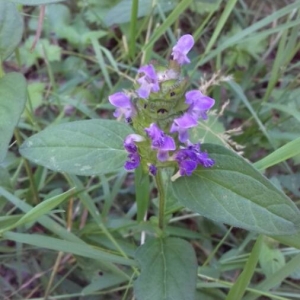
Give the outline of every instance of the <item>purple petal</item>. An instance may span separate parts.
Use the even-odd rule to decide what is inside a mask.
[[[147,83],[143,83],[137,91],[136,91],[139,97],[145,99],[147,99],[149,96],[151,92],[151,86],[148,84]]]
[[[214,160],[210,158],[206,152],[201,152],[200,149],[200,144],[191,144],[188,140],[187,144],[189,145],[185,148],[181,149],[177,152],[175,156],[175,160],[178,162],[179,168],[179,172],[181,176],[185,175],[190,176],[195,169],[196,169],[198,165],[202,165],[206,168],[212,167],[214,164]]]
[[[207,119],[207,111],[214,105],[215,101],[215,100],[207,96],[202,94],[199,90],[194,90],[187,92],[185,95],[186,100],[185,102],[190,105],[188,112],[193,118],[198,119],[201,117],[203,119]]]
[[[173,50],[171,55],[172,55],[174,60],[180,65],[185,64],[190,62],[189,58],[187,57],[187,53],[190,51],[194,44],[194,37],[188,34],[183,36],[178,40],[178,41],[176,45],[174,46],[172,50]]]
[[[139,97],[143,98],[145,99],[149,97],[151,91],[154,92],[158,92],[160,89],[158,81],[158,78],[154,68],[153,65],[149,64],[151,65],[146,65],[141,67],[138,71],[139,75],[141,73],[145,74],[136,80],[141,85],[139,89],[136,91]]]
[[[149,173],[154,176],[156,176],[157,172],[157,169],[155,165],[151,164],[149,166]]]
[[[142,84],[143,81],[144,83],[144,80],[152,81],[153,82],[157,81],[157,76],[154,68],[152,64],[148,65],[146,65],[139,68],[138,73],[144,73],[145,75],[138,79],[138,83]]]
[[[199,110],[208,110],[214,106],[215,100],[207,96],[202,94],[199,90],[194,90],[187,92],[185,95],[186,101],[184,101],[188,104],[192,105],[198,109]]]
[[[176,145],[173,138],[167,135],[166,136],[165,134],[163,143],[159,148],[160,150],[165,151],[172,151],[176,149]]]
[[[140,157],[138,153],[130,153],[128,156],[128,160],[126,161],[124,166],[126,170],[131,170],[135,169],[139,166],[140,162]]]
[[[129,134],[125,139],[123,145],[127,152],[132,153],[136,153],[138,149],[136,145],[135,146],[135,142],[140,142],[144,140],[145,139],[141,136],[137,134]]]
[[[197,167],[197,163],[193,161],[184,161],[179,164],[180,171],[179,169],[180,173],[180,175],[183,176],[190,176],[192,173]]]
[[[122,108],[126,108],[131,107],[131,102],[129,97],[125,94],[121,92],[118,92],[114,94],[109,96],[108,98],[110,103],[116,107]]]
[[[163,131],[156,125],[158,124],[152,123],[149,128],[145,128],[145,131],[149,137],[150,137],[152,141],[159,139],[164,135]]]
[[[215,163],[215,161],[213,159],[209,158],[208,154],[206,152],[202,152],[197,155],[198,163],[202,165],[206,168],[208,168],[212,167]]]
[[[161,151],[159,150],[157,154],[157,158],[158,160],[163,162],[164,161],[168,160],[169,156],[168,151]]]
[[[187,141],[189,136],[188,131],[188,129],[193,127],[197,126],[198,123],[197,122],[189,113],[185,113],[184,115],[179,118],[174,119],[174,120],[170,129],[170,131],[171,133],[178,132],[179,136],[179,140],[184,143],[185,142]]]

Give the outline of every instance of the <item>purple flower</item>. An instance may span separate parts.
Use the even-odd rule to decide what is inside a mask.
[[[110,103],[116,107],[117,107],[113,115],[117,118],[121,117],[124,115],[126,119],[128,119],[132,116],[133,112],[133,107],[129,97],[126,94],[121,92],[116,92],[118,93],[113,94],[108,97]]]
[[[156,176],[157,172],[157,169],[155,165],[151,164],[149,164],[148,168],[149,166],[149,173],[154,176]]]
[[[126,151],[130,153],[134,153],[137,152],[137,145],[136,147],[135,142],[140,142],[144,140],[145,139],[141,136],[137,134],[129,134],[125,139],[123,144]]]
[[[177,160],[179,167],[179,172],[181,176],[185,175],[190,176],[197,167],[198,165],[202,165],[206,168],[212,167],[214,164],[214,160],[210,158],[206,152],[201,152],[200,149],[200,144],[193,144],[189,143],[189,145],[185,148],[183,148],[178,151],[175,156],[175,160]]]
[[[172,52],[173,59],[180,65],[186,64],[191,62],[187,56],[188,52],[190,51],[194,44],[194,39],[192,35],[188,34],[187,34],[185,35],[184,35],[178,40],[177,44],[173,47]]]
[[[188,111],[193,117],[193,118],[197,119],[201,117],[203,120],[207,119],[207,111],[214,105],[215,101],[215,100],[207,96],[202,94],[199,90],[194,90],[187,92],[185,95],[186,100],[185,102],[190,105],[190,107]]]
[[[125,149],[129,154],[128,155],[128,160],[126,161],[124,166],[126,170],[132,170],[138,167],[140,163],[140,157],[138,151],[138,149],[135,143],[136,142],[140,142],[144,140],[145,139],[141,136],[137,134],[129,134],[125,139],[123,144]]]
[[[151,92],[158,92],[160,89],[158,81],[157,75],[153,66],[153,65],[149,64],[151,65],[146,65],[141,67],[138,71],[138,73],[143,73],[145,74],[136,80],[140,84],[140,88],[136,91],[139,97],[144,99],[148,98]]]
[[[179,136],[179,141],[184,143],[185,142],[187,141],[189,137],[188,133],[188,129],[193,127],[197,126],[197,121],[188,113],[184,113],[181,117],[174,119],[174,120],[170,129],[170,133],[178,132]]]
[[[152,123],[149,128],[145,128],[145,131],[150,139],[151,139],[151,145],[152,149],[157,150],[158,150],[157,157],[160,161],[166,161],[168,158],[168,151],[172,151],[176,149],[176,146],[173,138],[167,135],[154,123]]]
[[[140,164],[140,157],[138,153],[139,152],[134,152],[136,153],[129,153],[128,158],[128,160],[126,161],[124,166],[126,170],[132,170],[137,168]]]

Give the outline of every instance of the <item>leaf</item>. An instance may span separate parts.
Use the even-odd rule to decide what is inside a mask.
[[[258,169],[265,169],[269,167],[277,164],[297,155],[300,154],[300,137],[286,144],[280,148],[276,150],[270,154],[254,164]]]
[[[0,62],[4,60],[13,52],[20,42],[22,37],[23,31],[23,20],[14,3],[10,3],[6,0],[0,0]]]
[[[29,234],[17,233],[10,231],[3,233],[3,238],[7,239],[22,243],[31,245],[42,248],[46,248],[54,250],[78,255],[90,258],[108,263],[110,262],[115,263],[132,266],[136,263],[130,259],[106,252],[97,248],[93,248],[87,244],[83,244],[59,239],[45,236],[37,234]]]
[[[13,134],[14,129],[17,124],[20,117],[24,109],[26,101],[26,82],[24,77],[19,73],[9,73],[0,79],[0,140],[0,163],[5,158],[10,141]]]
[[[130,22],[131,18],[131,12],[132,0],[123,0],[117,4],[107,12],[105,16],[104,21],[107,26],[110,26],[114,24],[118,24]],[[142,17],[150,14],[153,9],[153,4],[152,0],[139,0],[138,11],[138,17]],[[166,12],[171,10],[175,8],[176,2],[173,0],[160,0],[159,3],[162,12]]]
[[[176,238],[169,238],[165,239],[157,239],[149,240],[137,250],[136,257],[141,266],[141,274],[135,282],[134,287],[135,295],[138,300],[194,300],[195,298],[197,263],[196,257],[192,246],[186,241]]]
[[[208,169],[200,168],[190,177],[181,177],[173,183],[173,188],[180,203],[191,210],[215,221],[230,224],[230,225],[270,235],[291,234],[296,233],[299,228],[300,213],[296,205],[253,167],[241,157],[233,152],[219,145],[206,144],[202,146],[216,162],[215,166]]]
[[[264,242],[262,246],[261,252],[260,254],[259,261],[262,271],[267,278],[272,277],[273,274],[280,269],[285,266],[285,257],[283,253],[280,250],[273,247],[265,242]]]
[[[74,189],[72,189],[68,191],[59,195],[52,197],[49,199],[45,200],[37,205],[29,211],[21,218],[14,224],[14,228],[15,227],[22,225],[29,222],[35,221],[40,217],[46,214],[54,208],[60,204],[69,197],[74,194]]]
[[[71,173],[79,175],[90,175],[110,173],[117,171],[123,166],[127,156],[127,152],[123,149],[123,141],[126,136],[131,133],[131,128],[123,123],[110,120],[84,120],[52,126],[31,137],[23,143],[20,149],[21,155],[32,161],[55,171]]]
[[[44,5],[54,3],[56,3],[65,1],[67,0],[8,0],[15,3],[31,6],[42,5]]]
[[[242,299],[243,296],[247,287],[248,286],[255,271],[256,265],[258,261],[261,250],[263,238],[263,236],[259,236],[245,265],[242,272],[230,290],[225,300],[229,300],[233,299],[237,300]]]

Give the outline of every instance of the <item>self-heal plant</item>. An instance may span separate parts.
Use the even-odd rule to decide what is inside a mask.
[[[201,152],[199,143],[193,145],[189,139],[189,129],[198,126],[199,121],[207,119],[207,113],[215,103],[214,99],[202,94],[199,90],[186,91],[188,80],[181,75],[181,66],[190,62],[187,55],[195,43],[192,36],[188,34],[181,37],[173,48],[172,53],[173,60],[169,62],[168,66],[164,66],[153,63],[140,67],[138,73],[137,85],[133,91],[125,92],[117,92],[109,97],[109,102],[117,108],[113,116],[118,117],[124,115],[126,121],[131,122],[136,133],[134,139],[131,135],[125,139],[124,146],[128,154],[128,159],[124,165],[126,170],[133,170],[141,164],[145,172],[152,174],[157,174],[157,170],[166,167],[175,167],[178,171],[173,180],[179,176],[190,176],[198,166],[208,168],[215,164],[206,152]]]

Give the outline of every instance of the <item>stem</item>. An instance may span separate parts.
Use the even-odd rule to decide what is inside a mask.
[[[31,170],[31,168],[27,159],[25,158],[23,158],[25,167],[29,180],[33,195],[34,200],[33,203],[38,204],[40,201],[37,188],[35,182],[33,174]],[[18,145],[20,147],[22,143],[20,134],[18,129],[16,128],[14,132],[15,137]]]
[[[165,193],[164,188],[163,181],[160,169],[158,169],[157,172],[156,176],[155,176],[157,188],[158,189],[159,207],[159,227],[162,231],[164,228],[164,222],[165,204]]]
[[[5,73],[3,68],[1,58],[0,60],[0,78],[4,77]]]

